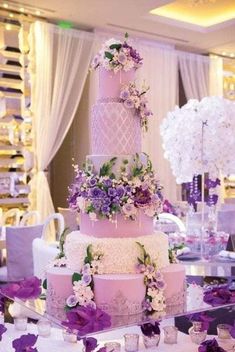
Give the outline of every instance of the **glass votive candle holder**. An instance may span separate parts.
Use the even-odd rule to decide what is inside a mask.
[[[217,327],[217,334],[219,339],[229,339],[231,338],[230,329],[231,331],[231,326],[227,324],[218,324]]]
[[[164,343],[169,344],[177,344],[178,328],[174,326],[165,326],[164,328],[163,326],[164,334]]]
[[[151,336],[147,336],[143,335],[143,342],[146,349],[151,348],[157,347],[160,341],[160,334],[155,334]]]
[[[51,332],[51,324],[49,320],[45,319],[40,319],[37,323],[38,335],[43,337],[47,337],[50,336]]]
[[[27,330],[27,321],[28,321],[27,317],[15,317],[14,320],[14,326],[16,330],[23,331]]]
[[[121,350],[121,344],[117,342],[113,342],[111,341],[104,344],[105,349],[106,347],[106,352],[120,352]]]
[[[134,352],[138,351],[139,347],[139,334],[126,334],[124,335],[125,345],[125,351],[128,352]]]
[[[63,334],[63,338],[65,342],[74,343],[78,342],[77,341],[77,332],[75,330],[65,329],[64,329],[62,333]]]

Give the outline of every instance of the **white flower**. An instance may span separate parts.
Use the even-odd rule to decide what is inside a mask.
[[[93,221],[97,221],[97,216],[95,212],[90,212],[89,214],[89,218]]]
[[[155,298],[157,296],[158,292],[159,291],[154,288],[148,288],[147,293],[147,295],[153,298]]]
[[[124,214],[125,215],[129,217],[131,216],[135,216],[137,213],[137,209],[134,205],[133,203],[126,203],[128,204],[124,204],[122,208],[122,210]]]
[[[86,286],[80,281],[76,282],[74,282],[74,286],[73,287],[74,293],[80,305],[84,305],[88,302],[89,302],[93,299],[94,295],[94,294],[90,286]]]
[[[77,200],[77,205],[82,212],[85,211],[85,207],[86,203],[84,198],[82,197],[78,197]]]

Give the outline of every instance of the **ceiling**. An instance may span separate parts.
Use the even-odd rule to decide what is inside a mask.
[[[130,35],[134,35],[172,44],[181,49],[203,53],[210,52],[218,53],[229,57],[235,55],[235,0],[203,0],[213,3],[192,5],[190,0],[80,0],[21,0],[9,1],[0,1],[2,7],[4,2],[15,6],[27,8],[27,6],[34,12],[40,10],[42,15],[54,22],[61,20],[67,20],[72,22],[73,27],[91,30],[95,28],[102,28],[108,31],[128,32]],[[161,8],[167,5],[175,7],[175,11],[182,14],[182,6],[187,7],[186,19],[195,18],[197,12],[198,23],[188,23],[184,20],[151,14],[150,11],[157,8]],[[215,25],[211,25],[210,21],[213,16],[217,18]],[[199,19],[203,18],[207,21],[207,26],[203,26]],[[231,14],[225,18],[221,15]]]

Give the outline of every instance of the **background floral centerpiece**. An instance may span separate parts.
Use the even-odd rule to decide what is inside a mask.
[[[123,160],[120,172],[120,177],[116,177],[112,170],[117,158],[113,158],[102,166],[98,174],[93,172],[93,165],[88,162],[83,170],[76,167],[75,171],[76,173],[75,181],[70,190],[69,203],[71,208],[88,214],[92,221],[98,218],[107,218],[113,221],[115,214],[122,214],[125,218],[135,220],[139,210],[143,210],[146,215],[152,217],[157,215],[162,210],[162,197],[160,192],[161,188],[152,169],[151,161],[149,159],[146,166],[141,162],[138,154],[136,154],[134,162],[130,172],[127,172],[127,168],[128,160]]]
[[[142,59],[137,51],[130,45],[127,42],[128,35],[126,33],[124,43],[116,39],[110,39],[104,43],[101,49],[98,53],[93,59],[91,65],[91,69],[95,69],[99,67],[103,67],[107,70],[111,70],[115,73],[121,70],[128,71],[133,68],[134,69],[139,68],[142,64]]]

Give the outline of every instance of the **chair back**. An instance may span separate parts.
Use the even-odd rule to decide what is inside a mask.
[[[15,219],[13,224],[10,225],[15,226],[19,226],[21,213],[20,209],[16,208],[13,208],[3,213],[2,218],[2,226],[7,225],[7,220],[8,218],[12,218],[14,217]]]
[[[54,213],[50,215],[49,215],[44,222],[43,228],[42,239],[46,240],[46,235],[47,229],[51,222],[56,220],[57,222],[57,236],[59,241],[61,235],[63,232],[65,228],[65,226],[64,217],[59,213]]]
[[[20,226],[35,225],[41,224],[40,223],[40,215],[38,211],[27,211],[29,212],[25,212],[22,217],[19,224]]]
[[[60,214],[64,217],[65,227],[66,228],[67,228],[71,231],[75,231],[79,229],[78,220],[78,212],[75,210],[68,208],[64,208],[58,207],[58,210]]]
[[[179,231],[181,232],[185,232],[186,230],[186,228],[184,224],[181,219],[174,215],[169,213],[162,213],[158,215],[159,220],[156,220],[155,223],[155,228],[164,232],[168,232],[166,233]]]
[[[43,230],[43,224],[39,225],[32,226],[10,227],[6,227],[6,237],[7,259],[7,263],[8,281],[16,281],[21,280],[27,277],[33,276],[34,270],[33,265],[33,261],[32,244],[33,240],[42,236]]]

